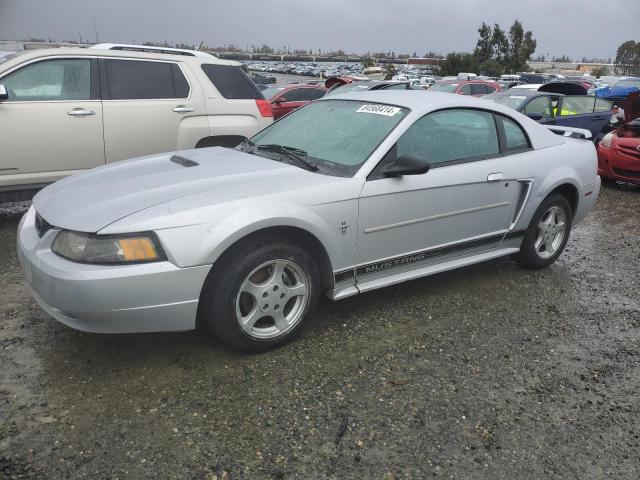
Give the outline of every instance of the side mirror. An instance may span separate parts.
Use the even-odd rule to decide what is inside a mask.
[[[275,104],[280,104],[288,101],[287,100],[285,97],[280,97],[273,102]]]
[[[8,91],[5,85],[0,84],[0,101],[7,100],[9,97]]]
[[[526,115],[534,121],[539,121],[543,119],[544,118],[543,114],[542,114],[538,112],[533,112]]]
[[[403,154],[396,161],[383,168],[382,173],[385,177],[397,177],[407,175],[419,175],[428,172],[431,166],[430,163],[411,154]]]

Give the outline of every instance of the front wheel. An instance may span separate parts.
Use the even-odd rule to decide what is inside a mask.
[[[272,239],[259,246],[249,246],[237,250],[225,258],[220,266],[212,274],[212,278],[201,299],[205,319],[215,334],[228,345],[244,351],[265,351],[285,344],[300,333],[309,314],[315,306],[319,292],[319,276],[317,268],[311,256],[297,246]]]
[[[536,211],[528,227],[519,253],[516,258],[519,263],[530,268],[543,268],[553,263],[560,255],[566,246],[571,230],[573,216],[571,207],[565,196],[558,194],[553,194],[546,198]]]

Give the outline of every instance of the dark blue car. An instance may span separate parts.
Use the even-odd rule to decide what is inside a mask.
[[[538,91],[522,90],[508,90],[504,92],[498,92],[482,97],[483,100],[487,100],[502,104],[518,111],[543,124],[555,125],[586,129],[592,132],[592,138],[596,139],[601,131],[609,121],[611,116],[612,103],[608,100],[586,95],[586,88],[576,84],[564,85],[564,93],[560,93],[561,87],[557,84],[569,82],[552,82],[543,86]],[[551,91],[543,91],[549,86]]]

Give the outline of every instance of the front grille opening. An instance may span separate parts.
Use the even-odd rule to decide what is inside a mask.
[[[613,167],[613,172],[618,175],[625,177],[632,178],[636,178],[640,179],[640,171],[634,171]]]

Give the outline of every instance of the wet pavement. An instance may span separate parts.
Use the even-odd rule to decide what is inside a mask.
[[[0,226],[0,478],[200,479],[249,478],[417,479],[431,477],[509,479],[638,479],[640,464],[640,189],[605,186],[594,212],[573,231],[567,250],[555,265],[543,271],[528,271],[505,258],[335,302],[323,301],[304,336],[279,350],[259,355],[243,355],[227,349],[205,332],[108,336],[76,332],[52,320],[34,303],[22,281],[14,248],[18,214],[5,209]]]

